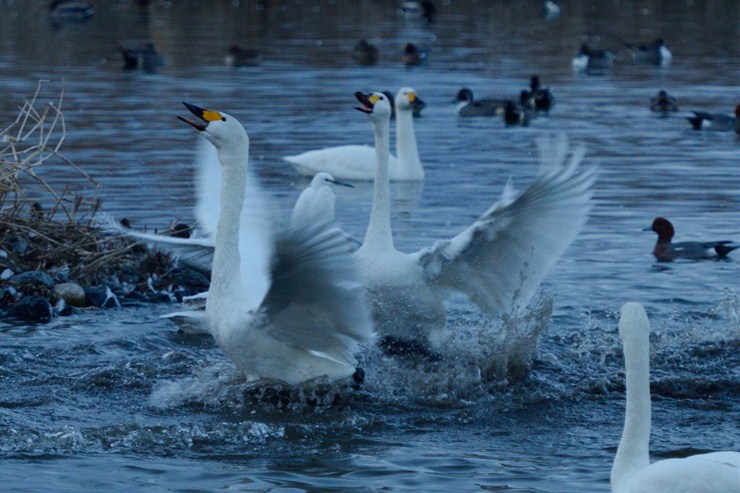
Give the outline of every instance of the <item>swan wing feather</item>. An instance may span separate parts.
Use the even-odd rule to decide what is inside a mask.
[[[507,186],[501,199],[470,226],[451,240],[438,242],[430,248],[417,252],[417,259],[423,268],[430,283],[442,289],[462,291],[483,310],[492,315],[525,306],[548,271],[580,232],[587,219],[590,208],[591,189],[595,180],[595,169],[578,170],[585,153],[583,148],[576,149],[567,164],[568,144],[564,136],[557,139],[540,142],[542,168],[534,182],[520,193],[516,194]]]
[[[192,268],[206,273],[210,272],[213,260],[214,248],[214,242],[209,238],[180,238],[157,234],[138,232],[130,229],[120,228],[119,231],[126,236],[140,240],[148,244],[150,247],[167,253],[182,263]]]
[[[289,228],[277,235],[271,269],[271,285],[259,309],[265,320],[263,327],[274,338],[292,346],[322,353],[332,359],[343,362],[354,362],[353,355],[359,344],[371,342],[374,338],[374,332],[365,298],[354,263],[350,256],[350,248],[342,231],[329,223],[302,225]]]

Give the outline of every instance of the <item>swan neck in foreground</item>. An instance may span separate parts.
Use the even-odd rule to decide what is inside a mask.
[[[401,168],[401,175],[420,179],[424,177],[424,171],[419,157],[413,122],[413,111],[403,110],[396,113],[396,152],[399,164]]]
[[[391,228],[390,205],[389,164],[389,121],[385,120],[381,122],[374,122],[376,165],[375,181],[371,215],[364,242],[363,247],[376,249],[387,250],[394,248]]]
[[[221,308],[229,309],[228,299],[234,299],[243,303],[245,299],[238,299],[244,292],[243,282],[240,272],[241,259],[239,249],[239,229],[241,212],[244,201],[247,170],[248,147],[240,147],[238,151],[225,151],[219,150],[219,159],[222,164],[222,189],[220,211],[216,232],[214,257],[212,266],[211,279],[207,303],[219,312]]]
[[[623,312],[620,324],[620,332],[623,342],[626,376],[626,400],[625,423],[621,440],[618,447],[611,474],[612,487],[616,492],[619,483],[628,479],[641,470],[649,466],[649,444],[651,421],[651,409],[649,379],[649,324],[647,316],[642,308],[628,306]]]

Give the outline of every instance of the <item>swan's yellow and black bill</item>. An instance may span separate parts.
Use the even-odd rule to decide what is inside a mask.
[[[208,123],[217,120],[223,120],[224,118],[218,111],[208,110],[197,106],[187,102],[183,102],[183,103],[189,111],[202,120],[206,122],[206,125],[201,124],[186,118],[178,116],[179,119],[192,126],[200,131],[204,131],[206,128]]]
[[[354,108],[360,111],[367,113],[372,113],[375,104],[380,98],[380,96],[374,93],[369,94],[367,95],[359,91],[354,94],[356,98],[362,105]]]

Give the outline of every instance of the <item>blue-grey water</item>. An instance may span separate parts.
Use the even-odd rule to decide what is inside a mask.
[[[622,359],[616,328],[620,305],[629,299],[644,302],[652,321],[653,459],[739,447],[740,439],[740,254],[734,260],[656,264],[651,254],[656,235],[642,231],[658,214],[673,220],[679,239],[740,239],[740,141],[733,132],[696,132],[684,118],[693,109],[730,113],[740,101],[740,5],[735,1],[563,1],[563,12],[556,20],[540,17],[540,2],[438,1],[439,18],[430,26],[398,15],[396,1],[266,1],[98,2],[96,15],[85,24],[51,25],[43,1],[0,0],[0,128],[10,124],[42,78],[41,102],[56,101],[63,86],[67,136],[60,152],[97,180],[96,188],[65,164],[50,160],[37,171],[51,183],[102,200],[103,211],[142,228],[163,228],[175,220],[192,221],[195,131],[176,120],[184,100],[237,115],[250,133],[253,169],[286,212],[306,184],[279,157],[329,145],[373,142],[368,119],[354,109],[353,92],[414,87],[428,106],[416,121],[417,141],[428,176],[423,186],[394,186],[394,224],[397,246],[408,252],[456,234],[496,200],[508,178],[523,188],[537,174],[536,137],[566,131],[572,143],[583,143],[600,172],[590,222],[545,280],[537,311],[524,324],[545,326],[531,371],[492,383],[480,383],[475,374],[480,365],[503,365],[509,354],[493,351],[506,329],[460,298],[451,302],[445,363],[430,371],[406,368],[370,349],[359,355],[368,377],[364,389],[344,395],[341,407],[278,410],[248,402],[245,382],[209,338],[180,335],[173,324],[158,317],[174,309],[172,304],[91,311],[39,325],[0,323],[0,491],[98,492],[103,491],[434,491],[605,492],[622,427],[624,395]],[[549,116],[536,118],[528,128],[506,128],[499,119],[459,120],[451,103],[458,89],[467,85],[480,97],[515,97],[536,72],[558,100]],[[675,55],[670,68],[636,65],[621,51],[611,73],[601,76],[574,75],[569,63],[582,41],[616,49],[620,38],[647,43],[660,35]],[[339,223],[355,237],[362,237],[369,212],[372,185],[355,182],[356,189],[337,188]],[[122,70],[117,44],[150,39],[167,58],[158,74]],[[227,46],[234,42],[264,50],[264,61],[257,67],[234,69],[223,64]],[[649,99],[662,87],[678,99],[682,111],[664,119],[648,111]],[[381,47],[381,60],[373,68],[354,65],[352,46],[363,37]],[[400,62],[401,46],[410,40],[430,50],[426,64],[406,70]],[[552,317],[542,315],[552,302]]]

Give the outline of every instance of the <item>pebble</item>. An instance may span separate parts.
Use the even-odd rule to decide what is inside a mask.
[[[28,322],[47,322],[51,320],[52,316],[52,307],[48,300],[41,296],[24,296],[13,306],[9,312],[10,315],[20,320]]]
[[[86,294],[84,289],[76,283],[61,283],[54,286],[54,291],[56,296],[64,300],[67,305],[75,307],[84,307],[86,304]]]

